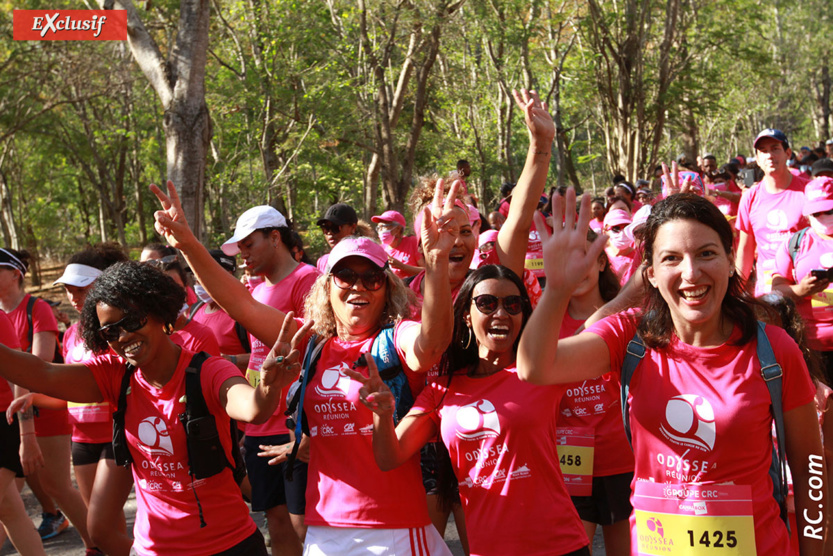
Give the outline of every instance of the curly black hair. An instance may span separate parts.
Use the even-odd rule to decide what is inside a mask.
[[[113,264],[129,260],[127,255],[121,245],[115,242],[103,242],[89,247],[72,255],[67,264],[81,264],[102,270],[102,271]]]
[[[185,301],[185,292],[170,276],[151,266],[134,261],[126,261],[110,266],[97,279],[87,296],[81,315],[81,336],[87,348],[94,353],[104,353],[110,345],[97,334],[100,326],[96,308],[99,302],[119,309],[126,313],[138,313],[144,316],[151,316],[166,324],[173,325]]]

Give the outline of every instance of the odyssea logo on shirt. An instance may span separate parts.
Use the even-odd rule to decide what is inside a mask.
[[[498,415],[493,404],[489,401],[484,399],[462,407],[457,411],[456,416],[458,428],[456,432],[457,436],[461,438],[471,440],[489,437],[496,437],[500,435],[500,424]]]
[[[150,455],[156,455],[173,456],[173,451],[171,438],[165,422],[159,417],[148,417],[141,421],[138,428],[139,447],[144,451]]]
[[[127,18],[125,10],[13,10],[13,40],[127,40]]]
[[[664,422],[660,426],[661,432],[672,441],[685,446],[695,447],[708,452],[713,449],[716,435],[714,410],[708,400],[699,395],[687,394],[671,397],[666,406]]]
[[[322,396],[336,396],[343,397],[348,394],[350,385],[350,378],[344,374],[344,370],[350,370],[350,368],[346,363],[342,362],[337,366],[331,367],[323,371],[321,378],[321,384],[315,386],[315,391]]]
[[[773,230],[778,231],[787,230],[789,226],[788,222],[788,218],[785,212],[780,209],[771,210],[767,215],[767,226]]]

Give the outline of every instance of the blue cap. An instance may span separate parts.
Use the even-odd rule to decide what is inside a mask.
[[[753,146],[757,149],[758,144],[761,139],[766,138],[772,138],[782,143],[785,149],[789,148],[789,143],[786,135],[780,130],[771,128],[767,128],[760,132],[754,141]]]

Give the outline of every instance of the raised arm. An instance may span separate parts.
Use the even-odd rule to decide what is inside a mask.
[[[589,247],[586,238],[591,216],[589,195],[583,195],[577,225],[575,211],[575,191],[570,188],[565,199],[558,194],[553,203],[556,225],[564,213],[564,226],[555,225],[551,238],[542,233],[545,271],[548,285],[525,327],[519,345],[517,363],[518,376],[523,380],[538,384],[551,384],[573,382],[600,376],[609,370],[609,352],[606,344],[597,334],[585,333],[558,341],[559,331],[573,291],[587,273],[592,265],[596,264],[607,240],[607,236],[601,235]]]
[[[45,361],[31,354],[10,349],[0,343],[0,376],[19,386],[28,390],[64,400],[82,403],[87,402],[101,402],[103,397],[91,371],[84,365],[80,364],[64,365]]]
[[[525,164],[521,175],[512,193],[512,199],[506,221],[499,232],[495,247],[501,264],[511,269],[520,276],[523,272],[529,233],[538,203],[545,188],[550,163],[555,126],[545,104],[541,102],[536,92],[523,90],[513,92],[515,102],[522,112],[529,132],[529,146]]]
[[[407,366],[415,371],[427,371],[438,361],[449,344],[453,329],[453,303],[448,268],[449,254],[460,232],[454,212],[462,210],[454,204],[461,184],[459,179],[452,184],[448,195],[443,203],[443,180],[438,180],[436,186],[434,200],[430,207],[423,208],[423,221],[421,233],[425,266],[424,291],[424,299],[421,325],[407,329],[399,336],[399,348],[405,353]]]
[[[202,285],[216,302],[236,321],[242,324],[247,331],[267,345],[273,345],[277,340],[279,330],[275,323],[284,321],[285,314],[277,309],[260,303],[254,299],[244,285],[219,265],[193,234],[187,222],[174,183],[167,181],[167,195],[156,185],[149,186],[159,200],[163,209],[155,213],[155,226],[158,232],[164,236],[170,245],[180,250]],[[290,331],[294,334],[296,327],[294,322]]]

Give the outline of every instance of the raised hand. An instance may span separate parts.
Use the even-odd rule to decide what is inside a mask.
[[[293,382],[297,378],[301,368],[300,358],[301,354],[298,347],[306,336],[313,324],[313,320],[307,320],[290,339],[290,331],[294,321],[294,312],[289,312],[285,316],[277,339],[264,362],[261,369],[261,383],[264,387],[273,388],[279,390]]]
[[[555,125],[547,109],[547,105],[541,101],[537,93],[533,90],[522,89],[519,91],[513,89],[512,94],[517,106],[523,112],[525,121],[531,137],[533,139],[540,142],[552,142],[555,134]]]
[[[576,200],[575,190],[570,186],[565,198],[556,193],[553,198],[553,216],[554,224],[551,236],[544,225],[537,227],[542,239],[544,258],[544,267],[547,280],[547,289],[552,288],[571,293],[587,274],[592,265],[598,265],[598,259],[607,241],[607,236],[602,234],[588,246],[587,234],[592,216],[591,209],[591,197],[587,194],[582,195],[578,217],[575,212]],[[562,217],[564,224],[560,225]]]
[[[454,245],[460,233],[460,227],[457,221],[455,211],[464,210],[461,206],[455,204],[458,198],[458,193],[463,183],[459,180],[455,180],[452,184],[448,194],[443,202],[444,190],[444,179],[438,179],[436,185],[433,203],[423,209],[423,221],[421,231],[422,244],[427,265],[439,256],[447,257]]]
[[[155,222],[154,226],[157,232],[165,238],[169,245],[181,250],[183,244],[197,241],[186,220],[179,197],[173,182],[169,180],[167,184],[167,196],[156,184],[151,184],[150,189],[160,201],[162,209],[154,213]]]
[[[686,175],[681,183],[679,177],[678,164],[673,160],[670,171],[666,163],[662,164],[663,175],[666,185],[666,197],[678,193],[692,193],[699,194],[700,192],[692,181],[690,175]]]
[[[395,400],[391,391],[381,378],[372,355],[367,353],[365,359],[367,363],[368,373],[368,378],[354,370],[348,370],[344,372],[352,379],[363,384],[359,391],[359,398],[362,403],[372,411],[381,417],[392,418],[395,410]]]

